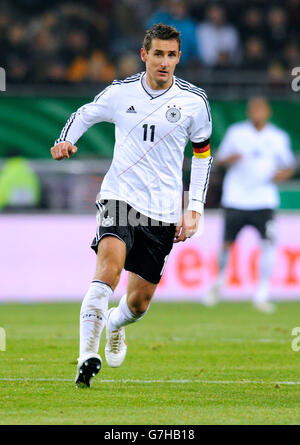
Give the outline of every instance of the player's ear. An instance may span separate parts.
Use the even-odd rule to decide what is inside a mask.
[[[140,52],[142,61],[145,62],[146,62],[147,58],[147,53],[144,47],[142,47]]]

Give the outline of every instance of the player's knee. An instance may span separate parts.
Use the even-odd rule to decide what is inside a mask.
[[[134,315],[139,316],[140,316],[146,312],[149,306],[151,299],[151,295],[147,293],[142,293],[138,291],[136,291],[128,297],[128,305],[130,310]]]
[[[226,240],[224,243],[223,249],[224,248],[226,250],[232,249],[231,248],[233,244],[233,241],[231,240]]]

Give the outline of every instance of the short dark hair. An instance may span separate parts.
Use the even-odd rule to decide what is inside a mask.
[[[174,27],[161,23],[153,25],[150,29],[149,28],[146,32],[143,42],[143,46],[147,52],[150,50],[152,41],[155,38],[163,40],[177,40],[179,46],[179,50],[180,50],[181,44],[180,32]]]

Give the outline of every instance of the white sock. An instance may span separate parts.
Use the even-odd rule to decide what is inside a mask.
[[[100,339],[101,334],[106,322],[109,299],[113,292],[109,285],[98,280],[94,280],[91,284],[83,300],[80,313],[80,357],[87,354],[92,353],[98,354]]]
[[[147,312],[150,304],[147,309],[144,313],[140,315],[136,315],[132,313],[128,307],[127,302],[127,296],[125,293],[122,297],[118,305],[110,314],[107,326],[107,329],[113,331],[130,324],[140,320]]]
[[[223,287],[223,286],[225,282],[226,270],[229,257],[230,249],[231,248],[227,248],[223,247],[220,253],[219,258],[219,270],[218,277],[217,277],[215,285],[219,288]]]
[[[261,251],[259,267],[259,281],[256,294],[255,293],[254,300],[257,304],[258,303],[266,302],[269,298],[269,291],[270,277],[272,272],[274,261],[274,253],[275,247],[273,242],[269,240],[262,240],[261,247]]]

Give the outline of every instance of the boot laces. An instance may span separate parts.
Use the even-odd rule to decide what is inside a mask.
[[[122,336],[120,332],[119,331],[116,331],[112,332],[110,344],[111,344],[111,349],[113,353],[118,353],[121,345],[122,340]]]

